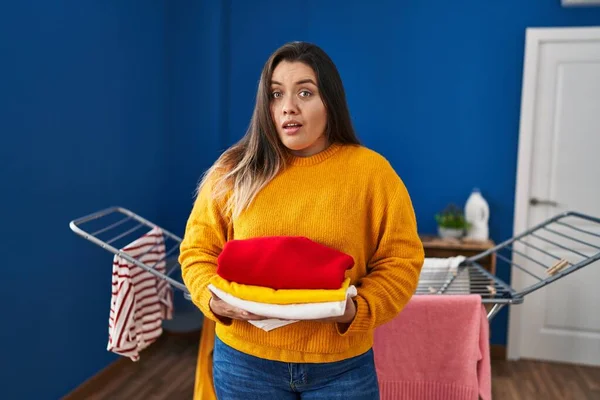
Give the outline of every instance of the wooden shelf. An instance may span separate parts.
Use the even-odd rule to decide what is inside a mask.
[[[421,235],[420,237],[424,247],[426,257],[439,258],[444,258],[453,257],[461,255],[467,257],[476,255],[495,246],[495,244],[492,240],[482,241],[477,241],[469,239],[443,239],[437,236],[431,235]],[[495,254],[491,254],[480,261],[481,266],[491,273],[495,275],[496,267],[496,259]]]

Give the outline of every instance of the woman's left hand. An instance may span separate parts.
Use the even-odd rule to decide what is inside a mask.
[[[316,320],[323,322],[330,322],[343,323],[348,324],[352,322],[355,316],[356,312],[356,306],[354,302],[351,298],[348,298],[346,304],[345,312],[343,315],[336,317],[332,317]]]

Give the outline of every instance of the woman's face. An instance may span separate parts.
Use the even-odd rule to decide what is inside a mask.
[[[328,145],[325,133],[327,122],[327,112],[318,90],[316,77],[313,69],[304,63],[281,61],[272,73],[271,86],[270,111],[280,140],[294,155],[305,157],[316,154],[325,149]]]

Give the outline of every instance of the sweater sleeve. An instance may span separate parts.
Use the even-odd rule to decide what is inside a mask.
[[[358,295],[354,299],[356,307],[356,314],[351,324],[336,324],[338,333],[342,335],[367,332],[391,320],[398,315],[410,299],[416,290],[421,270],[424,260],[424,249],[418,234],[415,214],[410,197],[404,184],[398,179],[395,191],[385,203],[383,214],[375,216],[379,222],[372,233],[377,237],[376,248],[367,265],[367,274],[357,284]]]
[[[211,278],[216,275],[217,259],[227,239],[229,223],[227,218],[223,214],[219,203],[213,200],[211,196],[212,187],[210,178],[199,192],[187,222],[184,237],[181,243],[179,259],[183,281],[190,292],[193,303],[200,309],[204,316],[214,321],[227,325],[231,324],[231,319],[219,316],[213,313],[209,306],[211,293],[207,286]]]

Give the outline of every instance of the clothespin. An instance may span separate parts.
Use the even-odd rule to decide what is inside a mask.
[[[568,261],[564,259],[560,259],[560,260],[556,262],[553,266],[547,269],[546,273],[549,275],[553,275],[557,273],[569,265]]]

